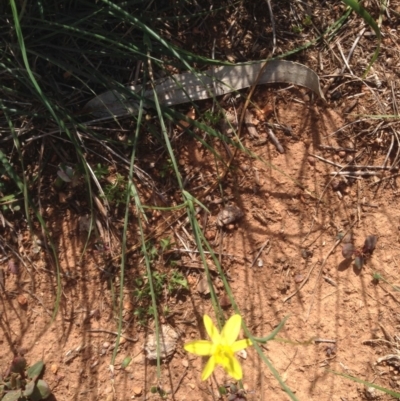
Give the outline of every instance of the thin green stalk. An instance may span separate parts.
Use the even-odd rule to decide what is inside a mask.
[[[379,56],[381,41],[381,33],[379,28],[375,21],[365,8],[359,3],[355,0],[341,0],[363,18],[368,25],[373,29],[377,37],[377,46],[372,58],[365,71],[362,78],[365,78],[371,67],[378,57]]]
[[[112,357],[112,364],[114,366],[122,331],[122,320],[123,322],[122,314],[123,310],[124,288],[127,244],[127,237],[130,209],[129,205],[132,196],[134,198],[138,211],[138,218],[142,242],[142,249],[144,252],[146,263],[146,268],[151,266],[150,265],[147,257],[146,259],[147,252],[145,245],[145,238],[140,216],[145,215],[141,205],[139,196],[133,181],[134,168],[137,143],[140,131],[141,123],[143,116],[143,103],[139,103],[139,111],[134,140],[133,149],[130,162],[128,188],[126,200],[126,204],[124,222],[122,237],[121,252],[120,277],[119,312],[116,343]],[[152,279],[151,270],[150,271],[149,282],[153,306],[156,306],[156,302],[154,290],[152,283]],[[157,311],[155,311],[155,318],[157,315]]]
[[[383,392],[392,396],[397,399],[399,399],[400,397],[400,393],[394,391],[367,381],[342,373],[331,370],[328,369],[327,371],[336,375],[353,381],[357,383],[362,384],[368,387],[372,387]]]

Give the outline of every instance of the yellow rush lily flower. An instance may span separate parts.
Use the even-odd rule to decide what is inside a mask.
[[[242,369],[240,364],[234,354],[239,351],[251,345],[251,341],[247,339],[236,341],[240,331],[241,325],[241,316],[236,314],[228,320],[220,333],[213,323],[210,317],[205,314],[203,318],[204,324],[211,341],[203,340],[197,340],[189,342],[184,345],[184,349],[189,352],[201,356],[211,356],[202,372],[201,380],[205,380],[210,376],[217,365],[221,365],[230,376],[237,380],[242,379]]]

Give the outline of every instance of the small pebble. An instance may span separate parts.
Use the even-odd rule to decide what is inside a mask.
[[[338,179],[333,179],[331,182],[331,186],[334,191],[339,190],[341,183],[342,182]]]
[[[307,159],[309,164],[312,166],[316,165],[315,164],[315,158],[311,156],[310,155]]]
[[[170,387],[164,386],[163,389],[164,393],[167,394],[171,394],[172,392],[172,391]]]
[[[205,238],[209,241],[215,239],[216,235],[216,231],[214,230],[210,230],[205,233]]]
[[[58,369],[58,365],[56,364],[52,364],[50,367],[50,369],[53,374],[57,374]]]
[[[224,295],[222,297],[221,295],[219,302],[220,300],[220,304],[223,309],[228,308],[231,306],[231,302],[228,296]]]
[[[346,156],[346,152],[344,151],[339,151],[338,153],[339,157],[341,157],[342,158]]]
[[[188,367],[189,365],[189,363],[187,359],[183,359],[182,361],[182,365],[185,367]]]
[[[247,359],[247,351],[243,349],[243,350],[238,351],[237,354],[240,358],[245,359]]]
[[[128,301],[125,301],[123,307],[125,310],[130,311],[134,310],[134,304],[133,306],[132,302]]]
[[[18,302],[21,307],[25,307],[27,305],[28,301],[25,295],[21,294],[19,296],[18,294],[17,300]]]
[[[140,396],[142,393],[142,388],[138,386],[134,386],[132,390],[134,395],[136,396]]]
[[[108,342],[104,342],[102,346],[104,349],[108,349],[109,348],[111,344]]]

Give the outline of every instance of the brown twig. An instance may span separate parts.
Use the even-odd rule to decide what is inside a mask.
[[[98,333],[104,333],[111,334],[117,336],[119,335],[118,332],[102,329],[89,329],[85,331],[87,332]],[[138,340],[138,338],[134,338],[128,337],[122,334],[120,334],[120,337],[125,339],[128,341],[133,342],[137,342]]]

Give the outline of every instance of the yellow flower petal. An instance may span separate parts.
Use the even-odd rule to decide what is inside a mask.
[[[237,314],[231,317],[226,323],[222,330],[221,335],[221,344],[226,345],[232,345],[236,340],[239,334],[241,327],[241,316]]]
[[[250,339],[245,339],[237,341],[229,347],[231,348],[231,349],[234,353],[244,349],[251,345],[252,343]]]
[[[232,377],[236,380],[241,380],[243,375],[241,366],[237,359],[233,356],[232,356],[225,358],[222,365],[226,372]]]
[[[213,354],[215,346],[214,346],[212,342],[204,340],[195,340],[197,341],[192,341],[187,343],[184,345],[184,349],[188,352],[201,356],[208,356]]]
[[[201,377],[202,381],[207,380],[212,373],[215,368],[216,365],[214,356],[211,356],[208,361],[206,365],[203,370]]]
[[[204,315],[203,319],[206,330],[212,342],[215,344],[220,342],[221,337],[218,330],[214,325],[211,319],[208,315]]]

